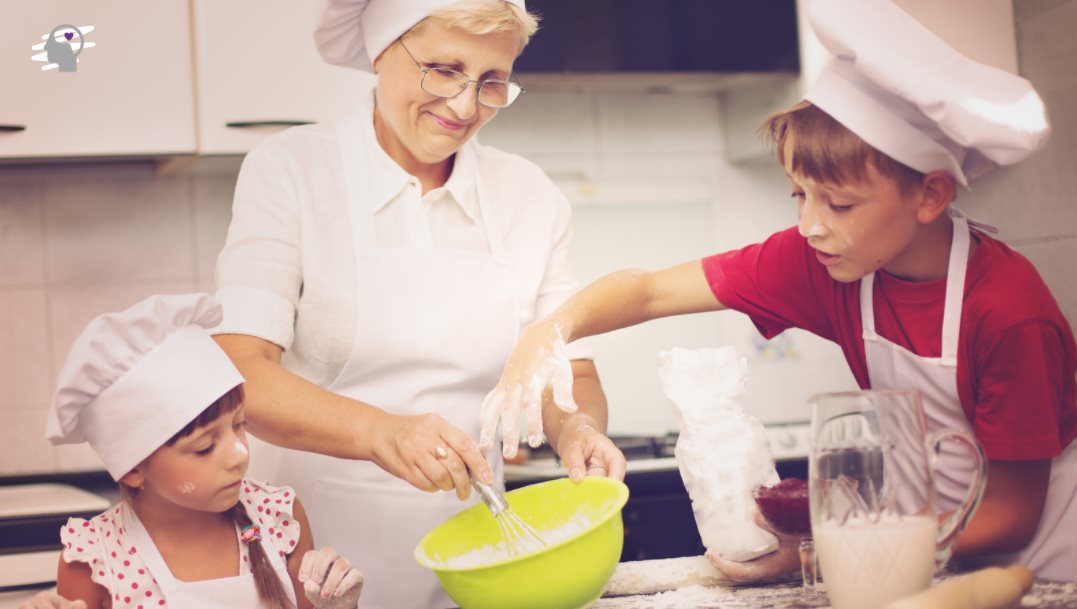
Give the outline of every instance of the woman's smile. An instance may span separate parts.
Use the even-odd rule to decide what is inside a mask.
[[[465,130],[470,126],[466,123],[460,123],[446,119],[432,112],[427,112],[426,114],[431,117],[434,122],[441,127],[447,130],[456,132]]]

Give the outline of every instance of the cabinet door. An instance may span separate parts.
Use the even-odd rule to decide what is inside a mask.
[[[187,0],[92,0],[51,0],[47,2],[5,2],[0,30],[0,158],[13,158],[154,155],[194,152],[195,137],[188,9]],[[84,29],[85,48],[73,31],[68,43],[62,30],[55,31],[53,57],[78,52],[74,71],[62,71],[57,63],[31,60],[37,54],[47,57],[45,49],[31,49],[45,43],[51,32],[64,23]]]
[[[227,154],[244,153],[266,136],[289,125],[331,120],[354,106],[362,90],[372,82],[373,75],[324,63],[316,50],[313,39],[315,3],[290,0],[193,0],[198,83],[200,152],[204,154]]]

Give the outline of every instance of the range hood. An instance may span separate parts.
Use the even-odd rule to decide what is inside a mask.
[[[526,90],[604,90],[608,91],[723,90],[757,82],[796,78],[800,72],[796,7],[796,0],[527,0],[528,10],[540,16],[540,29],[515,65]]]

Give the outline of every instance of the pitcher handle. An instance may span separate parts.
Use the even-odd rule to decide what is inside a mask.
[[[937,568],[941,569],[948,561],[952,548],[958,536],[965,528],[973,516],[982,498],[985,489],[987,476],[987,459],[982,447],[972,434],[961,430],[945,429],[929,434],[928,443],[934,456],[932,463],[933,474],[937,469],[939,463],[937,458],[939,445],[946,440],[953,440],[967,446],[976,461],[972,471],[973,476],[965,496],[958,508],[940,523],[936,546],[937,550]]]

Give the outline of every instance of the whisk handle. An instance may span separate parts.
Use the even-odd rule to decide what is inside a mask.
[[[509,508],[508,504],[503,495],[497,489],[492,486],[472,478],[471,482],[473,487],[478,493],[493,515],[496,516]]]

